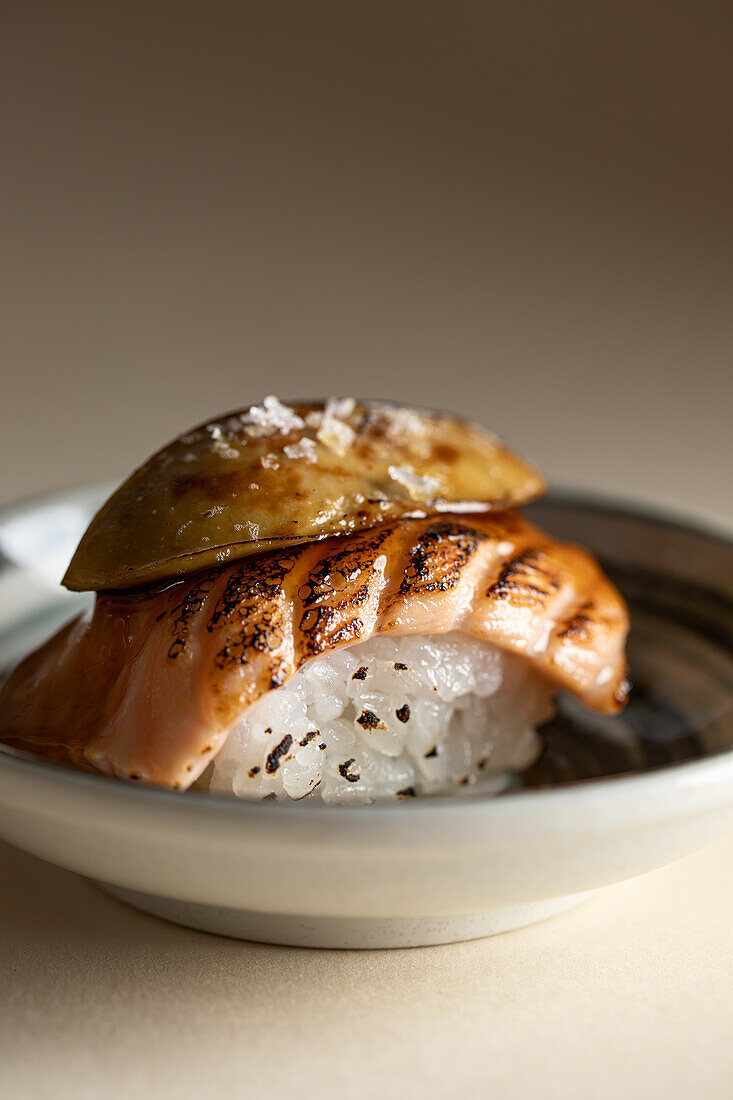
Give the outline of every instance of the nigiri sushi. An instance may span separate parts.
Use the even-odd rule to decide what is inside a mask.
[[[0,742],[76,767],[179,790],[195,786],[254,799],[317,799],[332,803],[359,803],[475,789],[496,792],[535,760],[539,750],[538,727],[552,715],[556,690],[567,689],[592,708],[612,714],[624,705],[628,689],[625,654],[628,614],[621,596],[586,551],[550,538],[523,518],[517,508],[542,490],[541,477],[482,430],[447,416],[348,400],[290,406],[273,399],[188,433],[154,456],[116,492],[92,522],[64,578],[70,588],[96,590],[95,606],[21,663],[0,690]]]

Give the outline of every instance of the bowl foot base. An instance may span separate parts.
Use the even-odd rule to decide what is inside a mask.
[[[433,917],[319,917],[251,911],[199,903],[194,903],[142,893],[99,881],[101,888],[119,900],[160,918],[200,930],[225,936],[274,944],[316,948],[345,949],[373,949],[436,945],[479,938],[522,927],[549,918],[570,908],[591,895],[592,891],[466,915]]]

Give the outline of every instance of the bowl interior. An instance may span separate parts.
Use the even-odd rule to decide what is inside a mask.
[[[636,773],[725,751],[733,746],[733,541],[721,535],[621,505],[555,493],[527,509],[528,517],[558,537],[583,544],[598,557],[629,603],[632,622],[629,653],[633,689],[628,707],[621,716],[597,716],[566,694],[560,696],[557,716],[542,729],[543,751],[538,761],[516,784],[521,787],[540,787],[626,773]],[[64,492],[8,507],[0,512],[0,677],[71,615],[90,603],[90,596],[67,593],[57,584],[77,542],[93,513],[108,494],[108,485]]]
[[[544,750],[540,759],[523,779],[523,786],[537,786],[628,772],[638,772],[723,751],[733,746],[733,543],[724,537],[626,507],[558,494],[527,509],[532,519],[558,537],[585,545],[595,554],[629,603],[632,626],[628,649],[633,688],[628,706],[620,716],[598,716],[567,695],[560,697],[557,717],[543,729]]]

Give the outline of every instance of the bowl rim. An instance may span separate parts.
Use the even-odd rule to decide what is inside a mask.
[[[176,809],[204,815],[249,817],[263,813],[287,820],[314,821],[326,815],[330,821],[388,820],[399,814],[400,822],[441,814],[515,816],[528,807],[543,807],[551,813],[572,798],[576,810],[585,805],[637,803],[639,795],[653,801],[670,793],[700,790],[729,780],[733,789],[733,746],[690,760],[668,763],[640,772],[622,773],[506,792],[499,797],[451,795],[356,806],[277,801],[258,802],[195,790],[180,792],[148,785],[123,783],[113,776],[79,771],[40,759],[0,744],[0,776],[8,773],[26,781],[36,778],[66,790],[93,797],[98,794],[139,807]],[[582,489],[551,485],[548,493],[533,506],[554,505],[624,517],[713,540],[733,552],[733,523],[692,515],[660,505],[615,494],[589,492]],[[109,480],[89,482],[34,494],[0,505],[0,529],[4,523],[24,513],[62,502],[64,498],[80,498],[105,492],[114,484]]]

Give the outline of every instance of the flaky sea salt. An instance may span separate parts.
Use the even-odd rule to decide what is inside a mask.
[[[308,428],[315,428],[318,442],[337,454],[346,454],[354,440],[356,434],[351,425],[347,422],[357,404],[353,397],[329,397],[324,409],[311,409],[306,415],[305,421]]]
[[[222,439],[216,437],[212,445],[212,450],[220,457],[227,459],[237,459],[240,454],[239,450],[231,446]]]
[[[344,455],[354,441],[355,435],[354,429],[348,424],[332,416],[324,415],[322,422],[317,433],[318,440],[331,450],[340,455]]]
[[[345,420],[349,418],[353,413],[357,403],[353,397],[347,397],[345,398],[329,398],[326,404],[325,411],[325,416]]]
[[[315,442],[311,439],[307,437],[303,437],[298,442],[287,445],[283,448],[285,454],[288,458],[296,460],[303,459],[311,464],[317,462],[317,450]]]
[[[306,415],[305,422],[308,428],[316,429],[317,439],[325,446],[339,455],[343,455],[353,443],[356,433],[347,421],[353,413],[357,403],[353,397],[345,398],[328,398],[324,410],[313,410]]]
[[[468,514],[485,512],[489,509],[489,505],[485,502],[475,501],[452,501],[449,500],[437,502],[435,506],[438,512],[448,512],[454,514]]]
[[[426,425],[424,420],[414,409],[386,405],[379,408],[379,413],[385,428],[385,433],[389,438],[400,439],[420,437],[426,435]]]
[[[277,433],[285,433],[295,430],[299,430],[305,427],[305,422],[292,408],[281,403],[277,397],[271,395],[264,398],[262,406],[251,406],[246,414],[242,418],[247,434],[254,438]]]
[[[437,496],[441,488],[440,483],[437,479],[429,476],[419,476],[410,466],[388,466],[388,473],[391,478],[406,489],[411,499],[418,501],[431,500]]]

